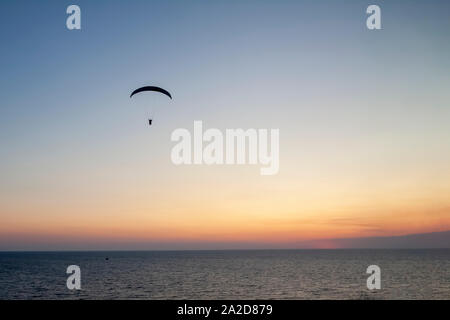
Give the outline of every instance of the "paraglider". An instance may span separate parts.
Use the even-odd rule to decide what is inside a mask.
[[[157,92],[165,95],[172,99],[172,95],[166,90],[162,88],[154,86],[145,86],[135,90],[131,93],[130,98],[131,98],[136,94],[143,92],[149,91],[150,92]],[[152,119],[149,119],[149,125],[152,125]]]

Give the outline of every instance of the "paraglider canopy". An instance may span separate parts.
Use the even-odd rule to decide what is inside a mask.
[[[162,88],[154,86],[145,86],[135,90],[131,93],[130,98],[134,95],[141,92],[149,91],[158,92],[163,94],[167,96],[171,99],[172,99],[172,97],[170,93],[166,90]]]

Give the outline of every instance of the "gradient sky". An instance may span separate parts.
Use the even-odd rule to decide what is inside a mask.
[[[32,249],[245,248],[260,243],[277,245],[317,239],[389,236],[450,230],[450,1],[246,1],[0,1],[0,250]],[[259,176],[259,166],[175,166],[170,162],[171,132],[180,127],[192,130],[193,120],[202,120],[205,128],[280,128],[280,170],[277,176]],[[148,108],[128,98],[132,89],[147,84],[160,85],[174,94],[172,102],[163,97],[147,97],[153,106],[154,126],[147,126]],[[365,10],[370,3],[382,6],[382,31],[368,31]],[[77,3],[82,9],[82,31],[66,30],[66,7]]]

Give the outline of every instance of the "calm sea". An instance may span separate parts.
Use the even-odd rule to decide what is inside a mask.
[[[152,252],[68,252],[0,253],[0,299],[450,299],[450,249],[438,250],[268,250],[240,251],[180,251]],[[78,265],[81,269],[81,291],[71,291],[66,288],[66,268],[70,265]],[[369,291],[366,286],[366,267],[376,264],[381,268],[381,290]]]

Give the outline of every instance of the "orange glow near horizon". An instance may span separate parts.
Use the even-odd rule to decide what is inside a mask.
[[[28,239],[32,241],[47,239],[52,242],[65,241],[116,242],[121,243],[146,242],[197,242],[201,243],[228,242],[270,243],[281,246],[304,241],[330,239],[319,244],[319,248],[335,248],[331,239],[403,235],[439,231],[445,231],[450,229],[449,205],[443,198],[436,195],[431,199],[424,196],[415,198],[410,195],[410,200],[398,204],[392,195],[373,194],[369,197],[360,190],[334,192],[330,189],[328,194],[321,190],[326,201],[321,201],[315,190],[304,191],[303,196],[296,196],[295,192],[287,193],[287,187],[276,189],[272,197],[261,197],[255,196],[257,190],[250,191],[240,190],[226,190],[215,194],[208,190],[209,196],[204,202],[199,197],[198,190],[190,190],[167,202],[155,202],[147,201],[136,193],[107,201],[107,196],[63,210],[59,209],[59,204],[41,204],[41,208],[24,203],[11,209],[8,215],[3,214],[0,230],[0,239]],[[396,194],[395,199],[403,199],[401,195]],[[269,184],[264,184],[258,188],[267,188]],[[343,197],[345,193],[349,194],[347,198]],[[164,196],[170,197],[169,193]]]

